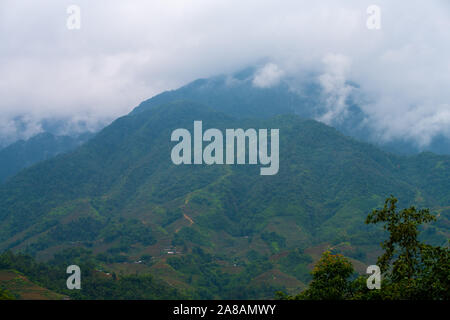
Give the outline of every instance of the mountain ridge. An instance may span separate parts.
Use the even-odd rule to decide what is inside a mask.
[[[197,79],[177,89],[163,92],[143,101],[129,113],[134,114],[153,107],[176,100],[190,100],[205,104],[217,110],[234,116],[238,118],[267,118],[279,114],[297,114],[304,118],[320,120],[327,113],[328,98],[318,79],[318,74],[304,74],[299,77],[307,78],[300,81],[294,77],[292,78],[286,77],[281,79],[279,83],[269,87],[259,87],[254,84],[254,80],[257,73],[258,67],[250,67],[237,72],[206,78]],[[363,100],[358,84],[348,80],[344,85],[355,89],[356,94],[351,94],[345,99],[346,111],[340,118],[327,124],[334,127],[345,134],[359,140],[374,144],[387,151],[398,154],[411,155],[426,151],[450,155],[450,139],[441,134],[434,137],[427,146],[422,146],[411,140],[406,140],[400,137],[385,141],[380,139],[380,132],[375,132],[374,128],[367,125],[369,119],[358,103]]]
[[[0,150],[0,183],[2,183],[8,178],[14,175],[21,170],[38,162],[49,159],[61,153],[64,153],[74,149],[92,137],[93,133],[86,133],[75,136],[68,136],[66,135],[60,136],[47,132],[43,132],[32,137],[27,140],[20,140]]]

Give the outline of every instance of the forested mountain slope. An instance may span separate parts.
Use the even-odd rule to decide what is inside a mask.
[[[411,204],[430,208],[439,215],[438,221],[425,232],[427,239],[438,244],[444,244],[449,234],[450,157],[429,154],[407,157],[390,154],[368,144],[356,141],[321,123],[291,115],[280,115],[265,119],[237,119],[200,104],[187,101],[177,101],[119,118],[89,141],[71,153],[60,155],[23,171],[0,187],[0,249],[27,250],[41,259],[47,259],[63,249],[80,246],[91,250],[111,268],[124,268],[118,262],[132,263],[150,257],[152,262],[142,269],[192,290],[208,287],[196,297],[236,297],[237,291],[248,292],[242,297],[264,297],[275,289],[297,281],[295,291],[309,279],[307,266],[316,255],[317,248],[326,244],[345,249],[358,261],[369,262],[372,249],[377,247],[383,235],[382,230],[364,225],[364,220],[370,210],[381,205],[387,195],[395,194],[404,206]],[[170,159],[171,149],[176,143],[170,141],[171,132],[178,128],[185,128],[192,132],[194,120],[203,120],[203,129],[250,128],[280,129],[279,173],[272,176],[260,176],[260,165],[174,165]],[[265,292],[239,290],[239,285],[246,282],[250,289],[255,283],[271,283]],[[226,282],[228,290],[222,292]]]

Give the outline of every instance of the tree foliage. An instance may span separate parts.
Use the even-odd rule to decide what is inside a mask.
[[[366,278],[362,276],[358,277],[354,280],[350,280],[353,273],[353,266],[347,258],[339,255],[333,255],[330,251],[326,251],[315,266],[312,272],[313,279],[308,289],[295,296],[289,296],[280,292],[276,295],[281,299],[329,300],[352,299],[383,299],[396,300],[403,299],[450,300],[450,251],[448,247],[433,246],[423,243],[419,239],[419,226],[436,219],[427,209],[418,210],[414,207],[397,210],[397,199],[392,196],[386,199],[383,209],[373,210],[366,219],[367,224],[384,223],[384,229],[388,231],[389,237],[381,245],[384,252],[378,259],[377,264],[380,268],[382,273],[382,284],[380,290],[368,290],[366,283]]]
[[[353,267],[349,260],[340,254],[333,254],[329,251],[326,251],[315,266],[312,272],[312,280],[307,290],[306,290],[293,298],[297,300],[343,300],[348,298],[351,293],[351,284],[347,279],[353,274],[354,270]]]

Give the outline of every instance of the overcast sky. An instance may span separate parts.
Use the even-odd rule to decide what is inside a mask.
[[[0,132],[1,136],[28,136],[40,131],[39,119],[51,117],[69,117],[75,120],[86,120],[92,125],[125,114],[142,101],[164,90],[176,88],[197,78],[232,72],[263,61],[268,61],[254,80],[254,86],[269,87],[284,77],[295,77],[312,71],[318,74],[318,80],[329,95],[329,111],[320,120],[330,124],[346,111],[345,98],[351,90],[346,84],[349,79],[359,84],[367,99],[363,107],[368,119],[376,128],[380,139],[388,140],[394,137],[405,137],[425,146],[433,136],[440,133],[450,137],[450,2],[445,0],[415,1],[379,1],[349,0],[312,1],[210,0],[195,1],[179,0],[71,0],[0,0]],[[381,30],[369,30],[365,24],[369,16],[365,10],[374,3],[381,8]],[[81,30],[69,30],[66,25],[68,16],[67,9],[73,3],[81,8]],[[25,134],[11,120],[20,115],[29,123]]]

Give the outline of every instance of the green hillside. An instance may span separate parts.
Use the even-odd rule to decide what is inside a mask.
[[[28,279],[22,274],[14,270],[0,270],[0,294],[2,291],[8,293],[8,299],[33,300],[60,300],[67,299],[68,297],[58,293],[52,291],[42,287],[34,283]],[[0,298],[1,301],[1,295]]]
[[[14,254],[9,251],[0,254],[0,300],[3,291],[4,298],[9,299],[43,300],[80,299],[129,299],[133,300],[140,299],[184,299],[188,298],[181,291],[160,280],[156,279],[150,274],[140,275],[136,274],[126,275],[122,273],[110,273],[100,268],[95,266],[95,259],[84,249],[73,249],[58,253],[49,263],[36,262],[31,256],[20,254]],[[66,271],[68,261],[75,263],[81,268],[81,290],[69,290],[66,285],[66,279],[68,275]]]
[[[395,194],[405,206],[412,204],[430,209],[439,214],[438,220],[424,232],[428,241],[443,245],[449,237],[450,201],[450,157],[424,153],[413,157],[403,157],[387,153],[373,146],[356,141],[321,123],[291,115],[281,115],[263,119],[237,119],[199,104],[187,101],[178,101],[142,110],[118,119],[88,142],[71,153],[58,156],[23,171],[0,187],[0,250],[27,251],[41,260],[49,260],[64,249],[86,247],[97,264],[113,272],[154,275],[171,286],[182,289],[197,298],[268,298],[278,289],[296,292],[310,280],[309,270],[324,248],[331,246],[351,257],[358,264],[373,263],[373,252],[383,237],[382,229],[363,224],[368,212],[381,205],[388,195]],[[171,147],[170,134],[177,127],[192,130],[193,120],[203,120],[203,128],[280,128],[280,170],[275,176],[259,176],[259,165],[173,165],[170,158]]]

